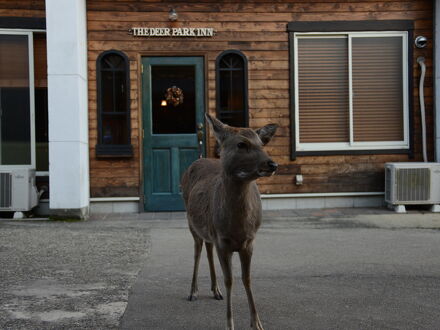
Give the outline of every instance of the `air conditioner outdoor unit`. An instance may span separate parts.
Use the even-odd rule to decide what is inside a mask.
[[[35,183],[35,175],[36,173],[34,169],[13,169],[0,169],[0,211],[29,211],[38,204],[38,195]]]
[[[405,205],[427,204],[432,205],[431,212],[440,212],[440,163],[385,163],[385,200],[389,206],[393,206],[396,212],[405,213]]]

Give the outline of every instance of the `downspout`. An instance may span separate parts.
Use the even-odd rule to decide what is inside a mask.
[[[417,58],[417,61],[420,66],[421,70],[421,74],[419,84],[419,97],[421,117],[422,133],[422,145],[423,157],[423,161],[426,162],[428,161],[427,156],[426,132],[426,118],[425,113],[424,90],[424,82],[426,70],[425,59],[423,56]]]

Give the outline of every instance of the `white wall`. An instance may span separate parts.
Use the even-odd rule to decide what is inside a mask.
[[[48,59],[48,91],[49,113],[49,162],[50,184],[50,207],[53,213],[62,215],[77,214],[79,210],[81,217],[88,215],[89,201],[89,171],[88,126],[87,66],[87,53],[86,0],[46,0],[47,47]]]

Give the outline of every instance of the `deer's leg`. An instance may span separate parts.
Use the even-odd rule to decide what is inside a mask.
[[[188,301],[195,301],[197,298],[198,289],[197,280],[198,271],[200,258],[203,245],[203,240],[200,238],[194,233],[191,234],[193,234],[194,242],[194,265],[190,296],[189,294]]]
[[[205,243],[207,254],[209,265],[211,280],[211,289],[214,295],[214,298],[218,300],[222,300],[223,298],[221,292],[218,287],[213,257],[213,244],[205,241]]]
[[[222,269],[223,273],[227,296],[227,330],[234,330],[234,326],[232,308],[232,300],[231,293],[233,281],[232,268],[232,253],[229,249],[216,246],[217,248],[217,252]]]
[[[250,242],[246,247],[239,251],[239,253],[242,269],[242,279],[246,292],[250,311],[251,321],[251,328],[259,330],[263,330],[256,308],[251,287],[250,269],[251,265],[251,261],[253,250],[253,246]]]

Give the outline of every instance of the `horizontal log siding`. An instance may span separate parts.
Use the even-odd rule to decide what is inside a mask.
[[[38,18],[45,18],[45,0],[0,0],[0,17],[15,17]]]
[[[415,20],[415,35],[426,35],[429,40],[428,48],[414,51],[414,87],[418,85],[418,68],[415,60],[419,55],[427,58],[426,99],[429,156],[433,155],[432,42],[432,1],[427,0],[419,1],[319,0],[315,1],[255,0],[251,2],[206,0],[179,2],[170,2],[127,0],[88,0],[89,115],[91,192],[93,197],[104,196],[130,196],[139,194],[142,180],[140,152],[141,138],[141,86],[138,60],[141,54],[158,54],[181,55],[183,50],[205,55],[207,60],[207,108],[211,114],[215,114],[215,58],[223,51],[229,49],[240,49],[249,59],[249,102],[250,126],[255,128],[270,122],[278,123],[280,127],[275,137],[267,147],[268,152],[281,165],[277,175],[259,180],[262,193],[301,193],[365,191],[383,191],[383,163],[393,161],[408,161],[408,155],[309,156],[290,161],[289,61],[287,23],[293,21],[357,20]],[[96,58],[101,52],[110,49],[116,49],[125,52],[130,59],[132,144],[134,148],[134,158],[125,160],[97,160],[95,156],[97,133],[96,96]],[[207,39],[135,38],[126,32],[133,26],[170,27],[214,27],[217,31],[217,36]],[[418,89],[413,88],[415,160],[421,159],[421,138],[418,99]],[[174,23],[169,23],[167,13],[170,7],[176,8],[180,19]],[[304,184],[300,187],[295,185],[295,174],[304,174]],[[10,1],[0,0],[0,15],[6,10]],[[26,1],[34,5],[28,13],[38,10],[34,1]],[[213,140],[210,135],[209,149],[212,156]]]

